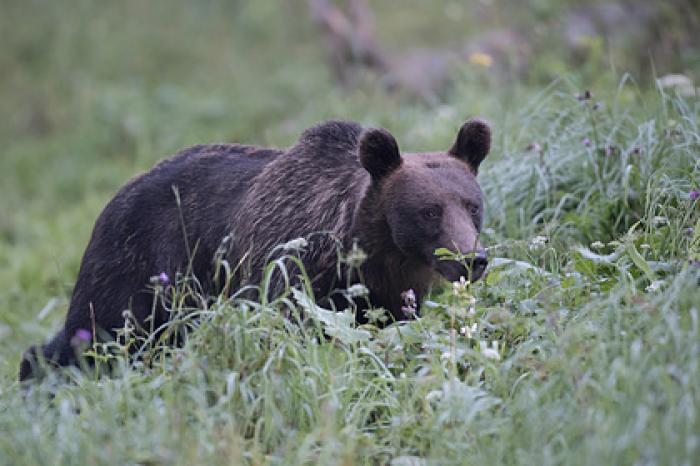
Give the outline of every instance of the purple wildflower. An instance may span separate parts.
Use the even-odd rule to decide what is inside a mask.
[[[583,142],[584,146],[590,146],[591,142],[589,138],[587,137],[585,138],[584,138],[582,142]]]
[[[75,333],[71,339],[70,342],[73,347],[84,348],[89,344],[92,339],[92,333],[88,330],[83,328],[79,328]]]
[[[86,329],[80,328],[82,329],[78,329],[75,333],[75,337],[79,340],[85,342],[90,342],[92,338],[92,335],[90,331]]]
[[[693,235],[695,230],[694,229],[693,227],[689,227],[685,229],[685,233],[689,236],[691,236]]]
[[[405,316],[410,318],[415,316],[417,311],[417,301],[415,293],[413,289],[409,289],[401,293],[401,297],[406,305],[402,306],[401,309]]]
[[[158,275],[158,279],[159,281],[162,285],[166,285],[170,282],[168,274],[166,272],[162,272]]]
[[[694,190],[689,192],[689,198],[692,202],[693,201],[697,200],[700,196],[700,192],[696,191],[698,190]]]

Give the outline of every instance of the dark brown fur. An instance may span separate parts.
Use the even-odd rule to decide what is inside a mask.
[[[187,270],[189,263],[205,294],[220,293],[220,284],[212,280],[213,258],[223,239],[231,233],[227,258],[231,264],[242,264],[235,285],[256,284],[275,246],[303,236],[310,240],[301,257],[318,298],[323,302],[335,288],[362,277],[370,291],[371,304],[386,307],[397,320],[403,319],[401,292],[413,288],[419,300],[439,274],[451,280],[470,275],[476,280],[487,264],[478,241],[481,218],[481,194],[474,175],[490,147],[490,132],[485,124],[476,120],[464,124],[450,152],[417,154],[401,157],[395,140],[386,130],[364,130],[356,123],[331,121],[305,131],[298,143],[287,151],[262,149],[239,145],[203,145],[184,150],[123,187],[101,213],[82,261],[64,328],[46,345],[29,349],[20,368],[20,380],[32,376],[39,355],[56,365],[72,364],[76,357],[71,340],[79,329],[92,329],[92,310],[96,326],[112,335],[124,323],[123,310],[129,308],[141,325],[152,312],[153,297],[147,286],[150,277],[165,271],[170,277]],[[355,239],[369,257],[355,276],[338,264],[338,250],[350,248]],[[471,269],[459,264],[436,260],[433,251],[439,247],[480,252]],[[155,315],[155,327],[167,320],[167,313],[159,307]]]

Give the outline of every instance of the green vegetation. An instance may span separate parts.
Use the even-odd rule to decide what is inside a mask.
[[[353,88],[336,87],[304,2],[149,1],[75,2],[7,1],[2,5],[0,64],[0,328],[0,465],[60,464],[696,464],[700,448],[700,100],[656,85],[656,75],[679,71],[700,78],[700,51],[690,48],[653,71],[644,63],[622,61],[630,76],[605,63],[615,55],[631,57],[636,50],[605,51],[595,36],[583,61],[574,65],[562,43],[544,45],[531,56],[527,75],[502,77],[496,68],[467,63],[455,70],[441,103],[426,104],[400,92],[390,94],[369,71]],[[79,263],[96,215],[122,183],[187,144],[224,141],[286,146],[304,129],[325,118],[340,117],[390,129],[406,151],[447,148],[460,124],[472,114],[487,117],[494,127],[494,147],[480,174],[487,214],[484,243],[493,259],[487,279],[473,285],[447,284],[426,301],[422,319],[381,329],[354,327],[351,314],[329,314],[294,289],[265,304],[224,299],[195,311],[172,306],[182,325],[195,326],[184,348],[148,348],[143,361],[116,360],[116,375],[109,377],[69,370],[70,384],[50,378],[24,392],[15,380],[20,356],[28,346],[48,338],[63,319]],[[533,1],[511,10],[494,1],[490,9],[500,13],[483,24],[455,2],[410,2],[394,13],[394,2],[376,2],[378,34],[391,48],[413,43],[439,45],[469,29],[470,37],[511,20],[525,26],[553,19],[578,2]],[[304,325],[282,316],[281,308],[310,317]],[[679,34],[683,25],[677,11],[669,28]],[[170,298],[188,284],[160,290]]]

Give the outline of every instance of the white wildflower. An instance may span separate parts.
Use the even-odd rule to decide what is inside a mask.
[[[460,328],[460,334],[465,337],[469,339],[473,338],[473,337],[477,332],[477,323],[474,323],[470,326],[464,326]]]
[[[668,218],[663,216],[657,216],[653,217],[652,222],[654,226],[662,226],[667,224],[668,222]]]
[[[544,236],[538,235],[531,240],[529,247],[532,250],[540,249],[542,248],[548,243],[549,239],[547,236]]]
[[[655,280],[648,286],[647,286],[645,290],[649,293],[653,293],[657,291],[663,286],[664,282],[663,280]]]
[[[453,282],[453,292],[455,296],[459,296],[461,293],[465,291],[470,284],[470,281],[466,280],[464,276],[460,276],[460,280],[458,281]]]
[[[598,250],[603,248],[606,246],[600,241],[595,241],[590,245],[591,249],[595,249]]]
[[[364,285],[360,284],[355,284],[347,288],[347,294],[352,298],[354,298],[366,296],[369,294],[369,291]]]
[[[308,244],[307,240],[302,237],[298,237],[300,238],[293,239],[282,245],[282,248],[286,250],[299,250],[307,246]]]
[[[475,305],[476,307],[476,299],[474,296],[470,296],[469,299],[469,303],[470,305],[467,314],[468,317],[474,317],[476,314]]]
[[[500,360],[500,354],[498,350],[498,341],[493,341],[490,348],[487,343],[487,342],[482,340],[480,343],[480,352],[486,357],[490,359],[496,360]]]
[[[416,301],[416,297],[415,293],[413,289],[409,289],[405,291],[401,294],[401,296],[405,303],[405,304],[410,306],[415,305]]]

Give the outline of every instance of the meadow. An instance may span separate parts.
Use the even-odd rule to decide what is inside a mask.
[[[434,101],[391,89],[372,71],[361,71],[355,83],[339,87],[328,67],[323,42],[302,1],[102,2],[83,0],[60,2],[2,1],[0,63],[0,293],[0,465],[379,464],[403,465],[482,464],[597,464],[693,465],[700,456],[700,107],[697,90],[664,85],[658,78],[675,72],[700,79],[700,47],[688,46],[660,61],[622,41],[612,45],[592,36],[582,56],[572,56],[563,43],[545,44],[553,29],[536,32],[525,73],[478,58],[452,68],[449,83]],[[282,147],[292,145],[302,130],[327,118],[343,118],[389,129],[407,152],[448,148],[462,121],[477,114],[491,122],[494,134],[492,153],[479,172],[487,212],[482,238],[491,258],[488,276],[475,284],[445,283],[424,302],[420,319],[388,326],[356,326],[351,312],[334,314],[317,306],[301,289],[290,288],[265,303],[219,298],[194,310],[173,303],[174,326],[188,326],[189,336],[183,348],[148,347],[139,361],[115,354],[113,375],[71,369],[24,388],[15,380],[22,351],[48,338],[63,320],[81,257],[98,212],[125,181],[187,145],[211,142],[236,142]],[[378,37],[394,52],[409,44],[440,48],[456,36],[475,37],[493,27],[513,24],[534,31],[585,1],[482,2],[493,15],[486,22],[471,13],[472,4],[407,0],[399,10],[391,1],[374,2]],[[671,12],[667,29],[682,38],[698,13]],[[189,285],[183,281],[159,292],[176,297]],[[306,320],[284,318],[281,308]]]

